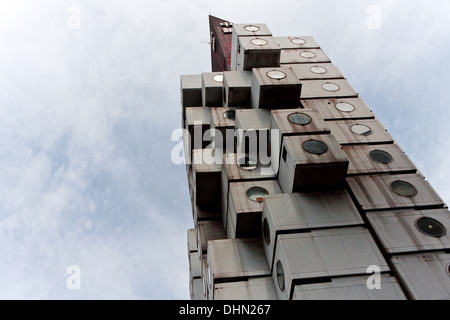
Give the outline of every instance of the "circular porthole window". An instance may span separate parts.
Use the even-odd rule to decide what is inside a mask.
[[[309,51],[302,51],[300,54],[301,57],[310,59],[311,58],[315,58],[316,56],[317,55],[313,52]]]
[[[446,228],[438,221],[434,219],[427,217],[422,217],[416,221],[416,225],[417,229],[426,235],[431,237],[435,237],[438,238],[446,235]]]
[[[412,197],[416,196],[418,192],[416,188],[411,184],[405,181],[400,180],[396,180],[398,181],[394,181],[391,185],[391,188],[393,192],[400,196],[407,197]]]
[[[240,169],[249,171],[254,170],[258,167],[258,165],[257,161],[248,157],[245,157],[238,160],[238,165]]]
[[[339,91],[340,89],[340,88],[337,84],[333,83],[331,83],[327,82],[327,83],[322,84],[322,89],[326,91],[333,92]]]
[[[267,72],[267,76],[272,79],[279,80],[286,78],[286,74],[284,72],[277,70],[272,70]]]
[[[288,120],[293,123],[299,125],[306,125],[312,122],[311,118],[306,114],[302,113],[293,113],[288,116]]]
[[[216,74],[213,78],[214,81],[219,82],[223,82],[223,74],[218,74],[217,76]]]
[[[281,261],[278,260],[276,268],[277,282],[279,287],[282,292],[285,290],[285,280],[283,267]]]
[[[355,108],[352,104],[345,102],[341,102],[336,104],[336,109],[343,112],[351,112],[355,110]]]
[[[263,224],[263,235],[265,243],[268,245],[270,244],[270,229],[269,224],[266,218],[265,217]]]
[[[300,45],[302,45],[306,43],[306,41],[304,39],[300,38],[292,38],[291,41],[293,44]]]
[[[383,164],[387,164],[393,161],[393,157],[387,152],[380,150],[374,150],[369,153],[370,158],[375,162]]]
[[[228,110],[223,113],[224,118],[231,120],[235,120],[235,116],[236,112],[235,110]]]
[[[351,131],[355,134],[364,136],[368,136],[372,134],[372,132],[371,128],[365,125],[358,124],[351,126]]]
[[[250,200],[255,202],[262,203],[264,200],[264,196],[270,193],[265,189],[260,187],[253,187],[247,190],[247,196]]]
[[[264,39],[259,38],[255,38],[250,41],[253,45],[262,46],[267,45],[268,42]]]
[[[257,26],[251,25],[247,25],[249,26],[245,26],[244,29],[245,30],[251,32],[255,32],[261,29]]]
[[[314,66],[310,68],[310,71],[316,74],[325,74],[327,71],[327,69],[323,67],[319,66]]]
[[[303,145],[303,149],[307,152],[313,154],[320,155],[326,153],[328,150],[328,148],[326,144],[320,141],[316,140],[308,140],[310,141],[306,141]]]

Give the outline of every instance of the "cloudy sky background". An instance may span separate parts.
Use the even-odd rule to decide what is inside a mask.
[[[450,81],[450,23],[450,4],[447,0],[341,1],[323,0],[197,1],[99,0],[95,1],[71,0],[0,0],[0,299],[189,299],[186,230],[193,226],[184,165],[176,166],[171,162],[170,153],[176,142],[170,141],[172,131],[180,127],[179,75],[210,72],[209,34],[208,13],[238,23],[266,23],[275,36],[312,35],[360,94],[445,201],[450,203],[450,142],[448,88]],[[75,264],[81,268],[81,290],[70,290],[66,287],[67,267]],[[367,27],[368,8],[375,4],[381,11],[381,28],[373,31]],[[73,13],[80,12],[80,29],[73,29]]]

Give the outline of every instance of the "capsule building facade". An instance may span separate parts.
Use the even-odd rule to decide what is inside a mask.
[[[447,206],[345,77],[312,36],[275,36],[264,23],[234,23],[210,16],[211,57],[212,71],[194,75],[181,75],[181,123],[185,131],[184,150],[187,161],[186,171],[192,210],[193,227],[187,231],[190,295],[193,300],[235,299],[244,300],[328,300],[360,299],[373,300],[421,300],[450,299],[450,213]]]

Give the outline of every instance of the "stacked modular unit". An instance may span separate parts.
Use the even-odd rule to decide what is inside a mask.
[[[450,225],[450,214],[445,204],[362,99],[311,36],[274,37],[265,24],[233,24],[223,21],[228,28],[215,27],[213,50],[227,39],[231,50],[228,69],[181,78],[183,126],[190,132],[200,134],[202,138],[186,136],[185,151],[193,161],[187,164],[188,182],[192,204],[194,227],[188,231],[191,299],[244,300],[305,299],[360,299],[373,300],[450,299],[450,236],[446,233]],[[211,24],[221,20],[211,16]],[[225,33],[222,40],[218,31]],[[213,60],[213,66],[221,65]]]

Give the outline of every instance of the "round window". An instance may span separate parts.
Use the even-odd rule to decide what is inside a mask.
[[[244,29],[245,30],[251,32],[255,32],[261,29],[257,26],[251,25],[247,25],[249,26],[245,26]]]
[[[400,196],[407,197],[412,197],[416,196],[418,192],[416,188],[411,184],[405,181],[397,180],[398,181],[394,181],[391,185],[391,188],[393,192]]]
[[[279,80],[286,78],[286,74],[284,72],[277,70],[272,70],[267,72],[267,76],[272,79]]]
[[[238,160],[238,165],[240,169],[250,171],[255,169],[259,166],[258,165],[257,161],[252,159],[248,157],[245,157]]]
[[[304,39],[300,38],[292,38],[291,41],[293,44],[300,45],[304,44],[307,42]]]
[[[265,217],[263,224],[263,236],[266,244],[269,245],[270,243],[270,229],[269,224],[266,218]]]
[[[250,200],[255,202],[262,203],[264,200],[264,196],[270,193],[265,189],[260,187],[253,187],[247,190],[247,196]]]
[[[231,120],[235,120],[235,116],[236,112],[235,110],[228,110],[223,113],[224,118]]]
[[[446,235],[446,228],[438,221],[434,219],[426,217],[424,217],[419,219],[416,221],[416,225],[417,229],[426,235],[431,237],[435,237],[438,238],[443,236]]]
[[[308,51],[302,51],[300,54],[301,57],[306,58],[312,58],[316,57],[316,54],[314,52]]]
[[[372,134],[372,132],[371,128],[365,125],[358,124],[351,126],[351,131],[355,134],[364,136],[368,136]]]
[[[278,260],[276,268],[277,282],[279,287],[282,292],[285,290],[285,280],[283,267],[281,261]]]
[[[345,102],[341,102],[336,104],[336,108],[340,111],[345,112],[351,112],[355,110],[355,108],[352,104]]]
[[[223,82],[223,74],[218,74],[217,76],[216,74],[213,78],[214,81],[219,82]]]
[[[264,39],[258,38],[256,38],[251,40],[251,43],[258,46],[262,46],[267,45],[268,42]]]
[[[370,158],[375,162],[383,164],[387,164],[393,161],[393,157],[387,152],[380,150],[374,150],[369,153]]]
[[[320,155],[326,153],[328,150],[328,148],[326,144],[320,141],[314,140],[308,140],[310,141],[306,141],[303,145],[303,149],[307,152],[313,154]]]
[[[319,66],[314,66],[310,68],[310,71],[316,74],[323,74],[327,72],[327,69],[323,67]]]
[[[339,91],[340,89],[340,87],[336,84],[327,82],[327,83],[322,84],[322,88],[326,91],[333,92]]]
[[[312,122],[311,118],[307,115],[303,113],[293,113],[288,116],[288,120],[293,123],[299,125],[306,125]]]

